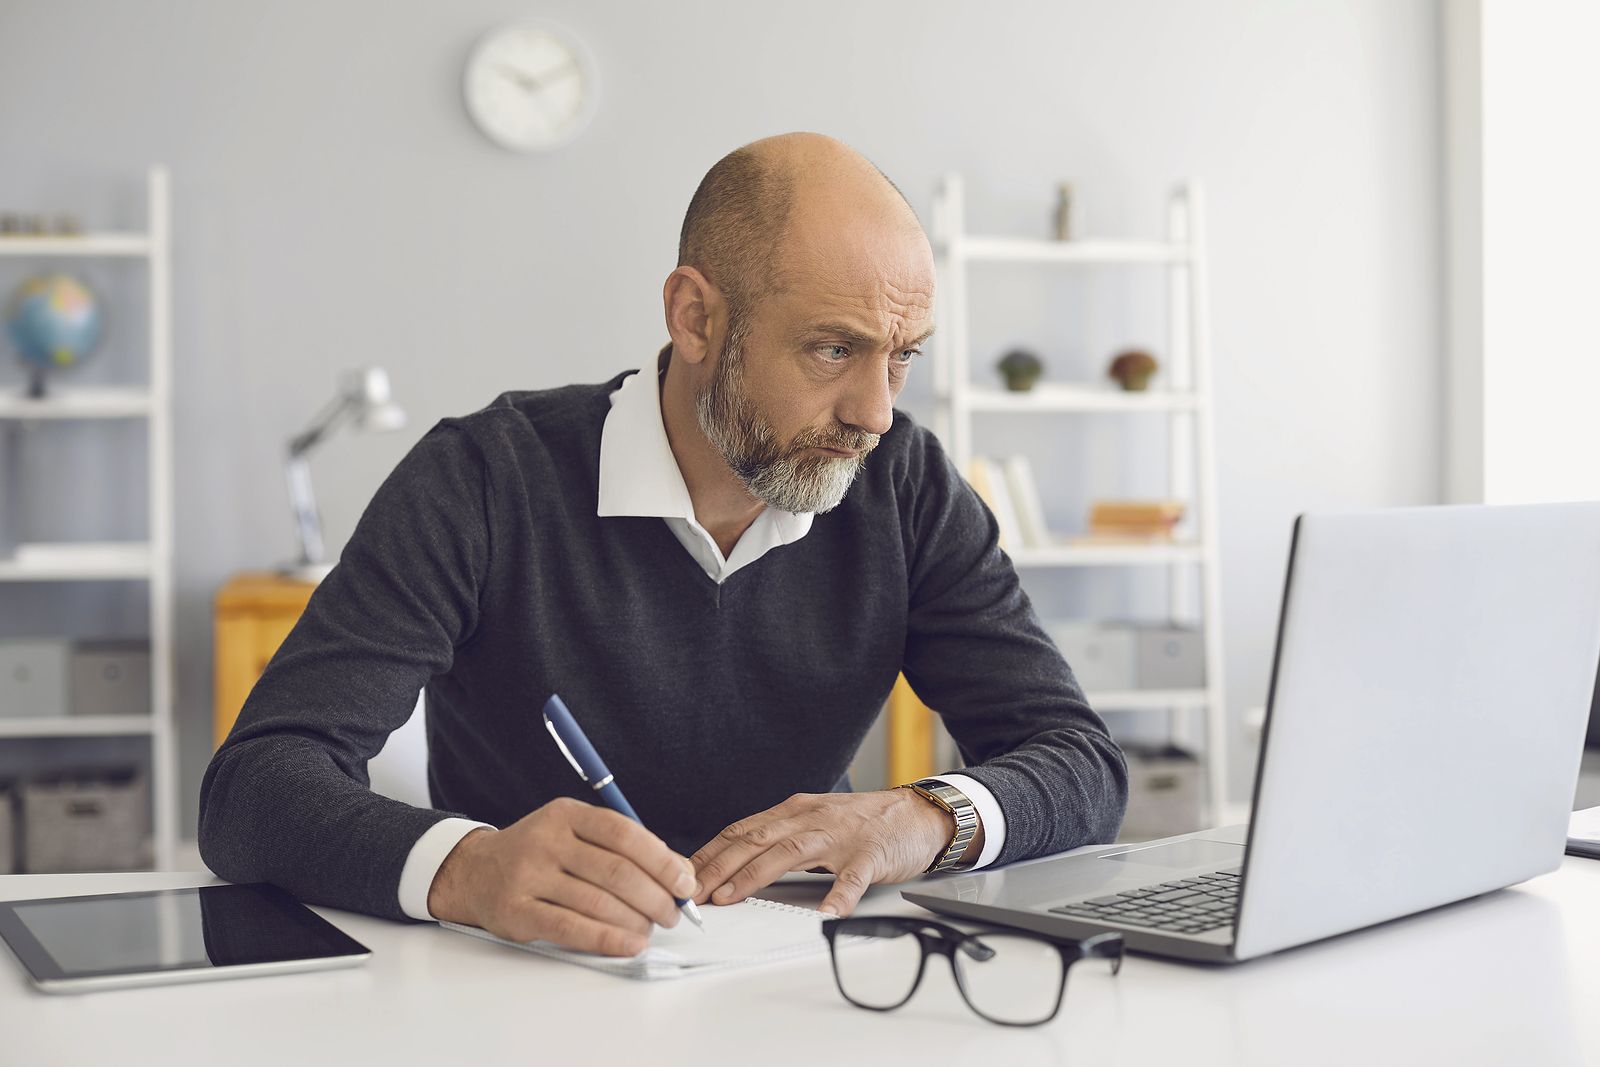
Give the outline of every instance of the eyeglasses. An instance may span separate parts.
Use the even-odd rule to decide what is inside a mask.
[[[959,991],[971,1010],[988,1021],[1009,1026],[1034,1026],[1050,1021],[1059,1011],[1071,966],[1082,959],[1108,959],[1111,974],[1119,973],[1124,949],[1122,935],[1112,932],[1097,934],[1079,941],[1060,940],[1020,930],[985,930],[969,933],[948,925],[916,917],[864,916],[823,920],[822,932],[828,941],[835,979],[841,994],[853,1005],[876,1011],[892,1011],[908,1002],[919,986],[930,954],[948,957]],[[870,939],[877,948],[839,948],[854,938]]]

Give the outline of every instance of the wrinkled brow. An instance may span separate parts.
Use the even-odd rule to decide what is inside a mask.
[[[825,335],[837,337],[853,345],[870,348],[879,348],[884,346],[884,340],[879,336],[865,333],[854,327],[842,323],[832,322],[808,323],[801,331],[802,336]],[[915,347],[924,343],[932,336],[935,329],[931,326],[909,342],[906,347]]]

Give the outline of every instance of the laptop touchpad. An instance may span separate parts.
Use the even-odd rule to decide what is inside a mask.
[[[1245,851],[1242,845],[1199,838],[1185,840],[1145,846],[1111,853],[1101,853],[1098,858],[1111,860],[1130,861],[1168,867],[1183,868],[1227,863],[1241,860]]]

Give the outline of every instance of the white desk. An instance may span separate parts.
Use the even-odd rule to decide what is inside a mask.
[[[403,925],[327,909],[321,912],[374,951],[362,969],[58,997],[35,994],[5,950],[0,966],[0,1063],[9,1064],[376,1064],[639,1064],[750,1065],[863,1063],[1144,1064],[1576,1064],[1600,1060],[1600,861],[1567,858],[1561,870],[1514,888],[1359,933],[1228,969],[1129,957],[1118,978],[1071,979],[1060,1017],[1045,1027],[1015,1031],[985,1024],[962,1005],[942,959],[907,1006],[892,1014],[868,1013],[841,1001],[824,955],[760,969],[654,983],[633,982],[517,952],[428,925]],[[0,876],[0,899],[209,884],[206,874]],[[874,889],[861,910],[917,913],[891,889]],[[817,886],[789,886],[767,893],[800,903],[820,903]]]

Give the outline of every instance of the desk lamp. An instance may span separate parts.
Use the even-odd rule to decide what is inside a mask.
[[[300,548],[298,562],[280,569],[281,574],[317,583],[331,571],[333,564],[325,562],[321,522],[314,495],[308,460],[309,454],[344,423],[351,422],[357,431],[395,431],[407,425],[405,411],[392,400],[388,375],[382,368],[372,367],[346,373],[341,380],[338,393],[314,418],[305,430],[289,440],[286,464],[286,479],[297,526]]]

